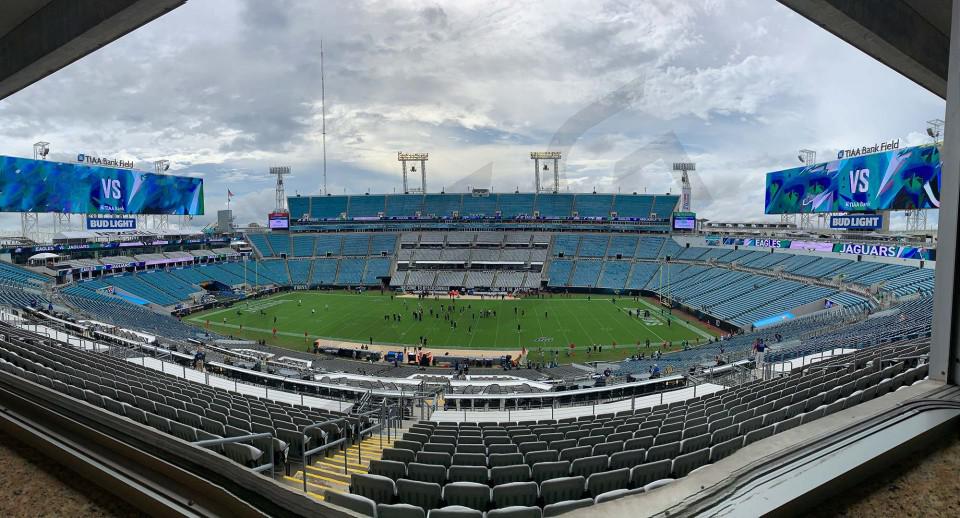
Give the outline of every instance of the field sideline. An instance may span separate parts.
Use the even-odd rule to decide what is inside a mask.
[[[703,326],[660,314],[660,309],[649,302],[628,297],[617,297],[614,304],[610,295],[556,296],[552,298],[507,300],[467,300],[399,298],[372,292],[367,293],[298,291],[239,303],[233,306],[190,315],[185,321],[223,334],[265,340],[270,344],[292,349],[307,350],[315,338],[382,344],[415,345],[423,335],[429,347],[517,350],[526,346],[529,350],[565,348],[571,343],[581,348],[594,344],[604,345],[606,354],[613,342],[621,346],[615,358],[621,358],[648,339],[654,351],[665,340],[677,345],[681,341],[702,342],[712,336]],[[650,319],[630,317],[627,310],[650,309]],[[423,321],[414,320],[413,312],[422,307],[424,315]],[[399,322],[392,315],[400,315]]]

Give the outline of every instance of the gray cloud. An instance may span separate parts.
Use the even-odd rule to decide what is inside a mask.
[[[694,209],[712,219],[762,218],[763,172],[793,165],[798,147],[828,150],[907,135],[921,129],[924,120],[942,116],[944,103],[774,2],[745,1],[622,1],[562,0],[546,2],[353,2],[196,0],[0,103],[0,153],[26,156],[34,140],[47,139],[65,157],[81,151],[148,161],[169,158],[177,171],[201,174],[207,183],[208,209],[222,208],[228,186],[243,200],[244,217],[264,219],[272,204],[272,184],[265,172],[270,165],[289,164],[294,168],[287,192],[318,193],[321,185],[319,40],[325,48],[328,171],[330,192],[392,191],[401,185],[396,150],[431,152],[429,187],[464,187],[462,180],[481,170],[478,179],[498,190],[530,187],[533,177],[527,152],[554,146],[566,150],[565,178],[569,189],[676,191],[679,186],[664,159],[650,160],[626,178],[615,167],[663,134],[672,134],[697,167],[707,198],[694,192]]]

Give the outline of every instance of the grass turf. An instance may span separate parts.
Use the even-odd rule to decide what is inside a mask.
[[[557,296],[545,299],[495,300],[464,300],[403,298],[371,292],[359,295],[348,292],[307,292],[297,291],[240,303],[233,306],[190,315],[186,321],[220,333],[250,339],[262,339],[271,344],[291,349],[306,350],[315,337],[367,343],[414,345],[424,336],[429,347],[519,350],[523,345],[532,351],[564,349],[572,342],[579,348],[594,344],[605,345],[603,355],[593,355],[592,359],[621,359],[637,350],[636,344],[650,341],[654,351],[664,341],[672,341],[675,349],[681,340],[704,342],[709,333],[701,327],[674,317],[661,315],[660,309],[646,301],[618,297],[615,304],[610,296]],[[628,316],[627,310],[650,309],[651,317],[646,319]],[[423,307],[424,321],[415,320],[411,313]],[[496,316],[480,316],[483,310],[496,311]],[[457,324],[455,329],[443,314],[448,313]],[[614,352],[610,345],[615,342],[621,347]],[[401,316],[400,322],[393,320],[394,313]],[[454,312],[448,312],[452,302]]]

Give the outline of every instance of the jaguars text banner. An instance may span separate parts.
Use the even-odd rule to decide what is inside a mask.
[[[204,215],[203,180],[198,178],[156,174],[139,171],[4,156],[0,156],[0,212],[46,212],[92,214],[141,214]]]
[[[854,212],[888,210],[939,209],[939,191],[942,164],[937,146],[930,145],[913,147],[855,157],[768,173],[766,177],[765,212],[771,214]]]

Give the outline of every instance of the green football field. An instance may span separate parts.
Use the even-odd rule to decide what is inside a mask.
[[[662,315],[658,307],[644,299],[618,298],[614,304],[611,296],[558,296],[543,299],[497,300],[466,300],[402,298],[371,292],[358,295],[350,292],[311,292],[299,291],[243,302],[233,306],[190,315],[186,321],[222,334],[264,340],[270,344],[298,350],[308,350],[315,338],[383,344],[415,345],[424,336],[429,347],[518,350],[523,346],[532,351],[567,347],[572,342],[578,349],[594,344],[604,345],[604,354],[592,357],[621,358],[637,350],[636,344],[650,341],[653,350],[666,340],[677,346],[682,339],[694,344],[705,341],[712,335],[701,326],[678,318]],[[652,315],[646,319],[628,315],[628,310],[648,309]],[[423,308],[423,321],[414,319],[413,312]],[[613,354],[612,343],[618,344],[619,351]]]

